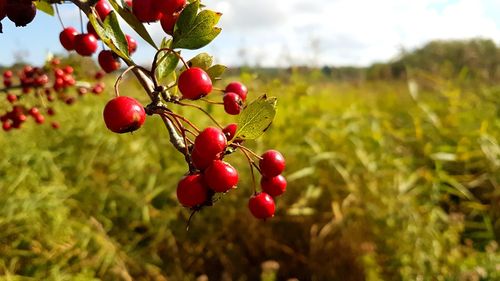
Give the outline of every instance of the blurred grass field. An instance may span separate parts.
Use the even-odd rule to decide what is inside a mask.
[[[286,175],[289,181],[287,193],[277,201],[278,209],[275,219],[264,222],[253,219],[247,209],[247,201],[252,192],[248,168],[243,156],[237,153],[227,158],[240,171],[240,186],[210,208],[196,215],[188,232],[185,227],[190,212],[178,205],[175,195],[176,184],[187,170],[182,157],[170,145],[167,132],[158,118],[148,118],[144,128],[132,134],[116,135],[106,130],[101,117],[103,105],[111,95],[111,80],[105,97],[87,96],[73,106],[55,106],[62,127],[58,130],[30,124],[21,130],[0,134],[0,280],[193,280],[204,275],[211,280],[381,280],[500,280],[500,254],[498,248],[500,228],[500,86],[465,83],[458,77],[445,79],[421,74],[404,81],[333,82],[314,71],[309,73],[291,72],[283,79],[274,79],[245,72],[236,78],[250,86],[250,100],[264,93],[278,97],[278,114],[269,132],[248,145],[260,153],[269,148],[281,150],[287,159]],[[175,108],[202,126],[210,124],[208,119],[195,111]],[[130,78],[122,88],[122,95],[145,96]],[[226,123],[232,121],[219,108],[210,107],[212,112]]]

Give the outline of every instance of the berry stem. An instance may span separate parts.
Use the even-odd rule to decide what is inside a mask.
[[[256,184],[254,170],[254,163],[250,156],[248,155],[246,151],[242,149],[241,151],[246,157],[248,161],[250,168],[252,181],[253,187],[254,196],[255,194],[256,196],[257,192]]]
[[[162,48],[157,51],[154,57],[151,73],[152,73],[152,79],[155,86],[155,87],[159,87],[159,83],[156,77],[156,70],[158,66],[161,61],[162,60],[166,59],[169,53],[172,53],[176,55],[181,61],[184,65],[186,69],[190,69],[188,65],[183,58],[179,53],[170,48]],[[161,59],[159,62],[159,56],[162,52],[166,52],[164,51],[168,52]]]
[[[260,160],[262,159],[262,157],[258,155],[250,149],[244,146],[233,142],[231,145],[233,145],[244,150],[252,155],[256,158]]]
[[[82,14],[82,10],[79,10],[80,24],[81,28],[81,32],[82,34],[84,33],[83,20]]]
[[[60,15],[59,9],[58,8],[58,4],[53,5],[55,6],[56,13],[59,21],[64,31],[65,27],[65,26]]]
[[[210,100],[204,98],[200,99],[200,100],[210,104],[222,105],[224,104],[223,102],[219,102]]]
[[[175,103],[182,106],[188,106],[193,107],[201,111],[206,115],[221,129],[223,129],[223,126],[219,123],[218,122],[213,116],[204,109],[201,107],[197,105],[187,103],[179,102],[181,101],[176,101]]]

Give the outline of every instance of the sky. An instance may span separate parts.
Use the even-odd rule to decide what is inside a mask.
[[[324,0],[320,1],[302,0],[201,0],[209,8],[223,13],[219,26],[224,30],[210,45],[201,50],[216,56],[216,62],[232,66],[246,65],[255,66],[271,66],[310,65],[365,66],[374,62],[385,61],[395,58],[402,48],[411,49],[421,46],[432,39],[460,39],[480,37],[493,39],[498,45],[500,41],[500,0]],[[39,12],[34,22],[24,28],[15,28],[8,19],[3,19],[4,33],[0,35],[0,64],[9,65],[19,58],[30,63],[41,64],[49,52],[65,53],[58,39],[61,26],[57,19]],[[64,24],[79,27],[79,12],[72,4],[65,4],[60,8]],[[135,61],[141,64],[149,64],[154,55],[154,49],[139,39],[139,50],[133,57]],[[157,43],[165,36],[159,23],[146,26]],[[139,37],[129,28],[124,28],[125,32],[137,38]],[[182,52],[187,57],[193,56],[195,52]]]

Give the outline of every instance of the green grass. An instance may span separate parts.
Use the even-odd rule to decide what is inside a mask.
[[[226,195],[214,206],[196,215],[188,232],[185,227],[189,212],[178,205],[175,195],[176,183],[188,171],[183,159],[171,146],[166,131],[158,118],[148,118],[144,128],[132,134],[116,135],[107,131],[102,121],[101,113],[107,97],[86,96],[74,106],[56,105],[57,119],[63,124],[60,130],[30,124],[21,130],[0,135],[0,280],[193,280],[204,273],[214,280],[284,280],[295,277],[301,280],[499,280],[500,191],[500,115],[499,111],[500,89],[488,86],[470,86],[457,81],[421,78],[416,81],[423,88],[411,94],[406,82],[333,83],[314,74],[307,76],[291,75],[286,82],[272,79],[264,83],[255,75],[244,74],[241,78],[251,89],[250,99],[264,93],[279,97],[277,118],[268,133],[248,145],[260,153],[270,148],[281,150],[287,159],[288,192],[277,200],[278,210],[275,218],[265,222],[257,221],[250,216],[246,205],[252,189],[248,166],[240,153],[227,158],[240,171],[240,188]],[[195,111],[175,108],[202,126],[210,124],[209,120]],[[129,83],[122,87],[122,95],[143,96],[136,84]],[[212,106],[211,111],[226,123],[234,120]]]

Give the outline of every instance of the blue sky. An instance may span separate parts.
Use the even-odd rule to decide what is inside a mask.
[[[411,48],[419,46],[432,39],[451,39],[481,37],[494,39],[498,43],[500,39],[500,1],[494,0],[327,0],[320,1],[300,0],[225,0],[205,0],[204,3],[210,8],[224,13],[220,23],[223,31],[219,37],[204,50],[216,56],[218,62],[230,65],[239,65],[243,64],[271,66],[286,66],[290,64],[305,64],[366,65],[376,61],[383,61],[394,57],[402,47]],[[34,22],[24,28],[15,28],[8,19],[3,20],[4,34],[0,34],[0,63],[6,65],[13,63],[16,57],[35,64],[41,63],[49,51],[61,53],[65,52],[59,43],[58,37],[61,27],[57,19],[39,12]],[[72,5],[66,4],[61,7],[64,24],[79,27],[79,13]],[[149,63],[154,53],[151,47],[143,43],[133,58],[140,63]],[[151,24],[148,28],[158,43],[164,35],[159,24]],[[132,30],[125,28],[126,32],[137,37]],[[187,57],[193,54],[188,52]]]

